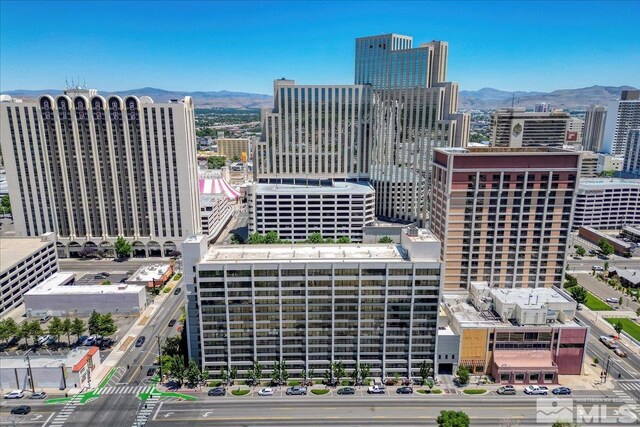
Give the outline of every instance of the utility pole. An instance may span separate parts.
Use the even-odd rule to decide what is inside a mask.
[[[33,380],[32,369],[31,367],[29,354],[27,352],[26,356],[27,364],[28,364],[28,368],[29,382],[31,387],[32,393],[35,393],[34,381]]]
[[[602,382],[606,383],[607,378],[610,364],[611,360],[611,358],[612,357],[608,356],[604,374],[604,381]]]
[[[161,342],[161,338],[159,334],[156,335],[156,336],[158,343],[158,354],[159,360],[158,358],[159,363],[159,367],[160,383],[162,383],[162,377],[163,379],[162,370],[162,357]]]

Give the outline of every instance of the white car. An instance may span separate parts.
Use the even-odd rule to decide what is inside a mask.
[[[533,385],[525,387],[524,392],[525,394],[536,395],[547,395],[548,393],[548,388],[545,386],[540,386]]]
[[[4,399],[20,399],[24,397],[24,394],[22,390],[14,390],[10,392],[6,394],[5,393]]]
[[[274,392],[273,389],[269,388],[266,388],[262,389],[257,393],[261,396],[272,396]]]
[[[618,303],[620,299],[612,297],[609,297],[605,299],[606,302],[611,303]]]

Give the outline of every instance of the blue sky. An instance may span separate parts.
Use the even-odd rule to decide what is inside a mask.
[[[354,41],[355,37],[393,32],[414,36],[414,45],[436,39],[449,41],[449,80],[460,82],[461,89],[472,90],[489,87],[507,90],[551,90],[595,85],[631,85],[640,88],[640,1],[496,2],[391,2],[340,1],[308,2],[88,2],[10,2],[2,0],[0,14],[0,90],[63,88],[66,78],[80,76],[89,86],[103,90],[119,90],[149,86],[172,90],[231,90],[271,94],[273,80],[284,76],[302,83],[353,83]]]

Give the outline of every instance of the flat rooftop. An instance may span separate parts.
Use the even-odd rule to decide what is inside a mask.
[[[138,286],[119,283],[114,283],[110,285],[77,285],[73,284],[75,277],[75,273],[69,272],[58,272],[48,278],[37,286],[25,293],[26,296],[35,295],[77,295],[82,294],[86,295],[107,294],[130,293],[139,293],[142,288]]]
[[[371,262],[401,261],[405,259],[395,244],[292,244],[290,245],[247,245],[211,246],[203,257],[201,263],[232,262],[242,263],[265,262],[307,262],[311,261],[322,262],[346,261]]]
[[[552,288],[491,288],[490,294],[495,300],[499,300],[504,304],[517,304],[524,307],[537,307],[543,304],[572,302]],[[487,286],[483,286],[484,288],[488,288]]]
[[[538,153],[571,154],[576,155],[578,152],[561,148],[547,147],[487,147],[471,146],[467,148],[453,147],[445,147],[433,149],[436,151],[440,151],[452,154],[488,154],[488,155],[496,153],[505,154]]]
[[[411,227],[404,231],[406,232],[406,236],[410,241],[415,242],[441,242],[430,230],[426,229],[418,229]]]
[[[79,362],[91,351],[93,347],[85,346],[81,346],[70,351],[67,355],[53,356],[40,356],[34,355],[30,356],[29,360],[32,368],[58,368],[63,365],[70,368],[77,364]],[[2,369],[22,369],[27,368],[27,360],[22,356],[10,356],[6,357],[2,356]]]
[[[640,189],[640,179],[633,179],[611,178],[580,178],[578,189],[591,189],[628,188],[636,188]]]
[[[42,241],[42,237],[2,237],[0,240],[0,272],[3,272],[51,243],[50,241]]]
[[[311,195],[324,194],[330,195],[337,194],[356,194],[360,195],[373,194],[375,190],[369,184],[364,184],[345,182],[336,182],[330,186],[307,185],[301,184],[292,185],[290,184],[282,184],[264,183],[254,184],[256,194],[263,195],[305,194],[313,194]]]
[[[170,264],[152,264],[154,265],[143,266],[138,269],[133,275],[129,277],[128,281],[133,282],[147,282],[160,279],[170,268]]]

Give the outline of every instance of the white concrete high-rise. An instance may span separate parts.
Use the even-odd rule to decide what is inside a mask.
[[[604,133],[603,146],[603,151],[616,156],[624,156],[627,136],[629,130],[640,128],[640,90],[623,91],[620,100],[613,101],[609,104]]]
[[[640,129],[633,129],[628,132],[626,144],[626,151],[624,160],[623,173],[634,175],[640,178]]]
[[[583,142],[583,148],[587,151],[599,152],[602,150],[602,146],[604,134],[605,122],[607,115],[607,109],[604,107],[592,104],[586,112],[584,125]]]
[[[161,255],[176,250],[185,237],[200,231],[200,220],[197,178],[194,108],[192,98],[186,97],[182,102],[154,103],[150,97],[102,97],[94,90],[72,88],[57,96],[43,95],[33,102],[20,102],[4,96],[0,107],[0,141],[6,167],[16,231],[19,236],[37,236],[53,230],[58,236],[58,251],[60,256],[76,256],[79,252],[89,250],[113,254],[115,239],[121,235],[132,243],[135,254]]]

